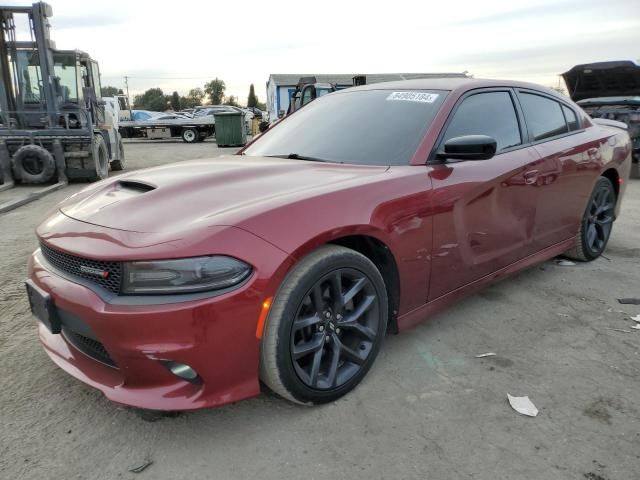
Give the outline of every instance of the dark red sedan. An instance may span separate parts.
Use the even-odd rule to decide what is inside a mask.
[[[622,123],[597,124],[567,98],[548,89],[525,83],[463,79],[432,79],[372,85],[340,91],[318,99],[281,122],[238,155],[180,163],[127,174],[95,184],[67,199],[36,231],[41,245],[30,260],[27,289],[42,343],[52,360],[72,375],[97,388],[113,401],[150,409],[182,410],[221,405],[259,394],[261,381],[284,398],[303,403],[330,402],[354,388],[371,368],[386,333],[407,330],[444,307],[504,276],[561,254],[586,262],[599,257],[605,248],[622,199],[631,164],[631,143]]]

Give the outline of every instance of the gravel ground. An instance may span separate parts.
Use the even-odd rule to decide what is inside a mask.
[[[621,217],[616,223],[606,256],[592,263],[561,267],[551,262],[529,269],[458,304],[408,333],[388,337],[376,364],[359,389],[334,404],[313,408],[292,405],[269,394],[231,406],[165,417],[150,422],[137,411],[115,405],[53,365],[39,345],[23,289],[27,256],[37,245],[32,231],[54,204],[83,186],[77,184],[0,217],[0,426],[0,479],[167,479],[190,478],[225,479],[239,478],[378,479],[556,479],[627,480],[640,478],[640,330],[631,330],[629,316],[640,314],[640,306],[620,305],[616,298],[640,295],[640,180],[630,181]],[[125,144],[129,169],[225,153],[211,142],[193,145],[150,141]],[[541,412],[536,418],[520,416],[510,408],[506,395],[528,395]],[[128,471],[148,461],[154,462],[139,474]],[[479,359],[474,355],[494,351],[496,356]]]

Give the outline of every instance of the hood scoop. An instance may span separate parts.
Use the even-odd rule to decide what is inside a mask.
[[[119,187],[122,189],[131,190],[141,193],[145,193],[156,189],[156,186],[152,184],[137,180],[121,180],[116,183],[116,188]]]

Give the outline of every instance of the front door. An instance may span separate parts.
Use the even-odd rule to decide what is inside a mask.
[[[428,301],[432,300],[483,277],[532,253],[538,193],[533,176],[540,158],[535,149],[526,146],[522,117],[512,91],[506,89],[475,92],[462,98],[447,125],[439,145],[440,151],[448,139],[460,136],[479,134],[492,136],[497,142],[497,154],[489,160],[471,161],[453,161],[433,166],[430,175],[433,182],[433,200],[438,209],[433,216],[433,244],[431,277]]]

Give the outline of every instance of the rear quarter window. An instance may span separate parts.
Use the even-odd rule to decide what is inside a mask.
[[[562,109],[564,114],[569,131],[574,131],[580,129],[580,126],[578,118],[576,114],[573,110],[566,106],[562,104]]]

